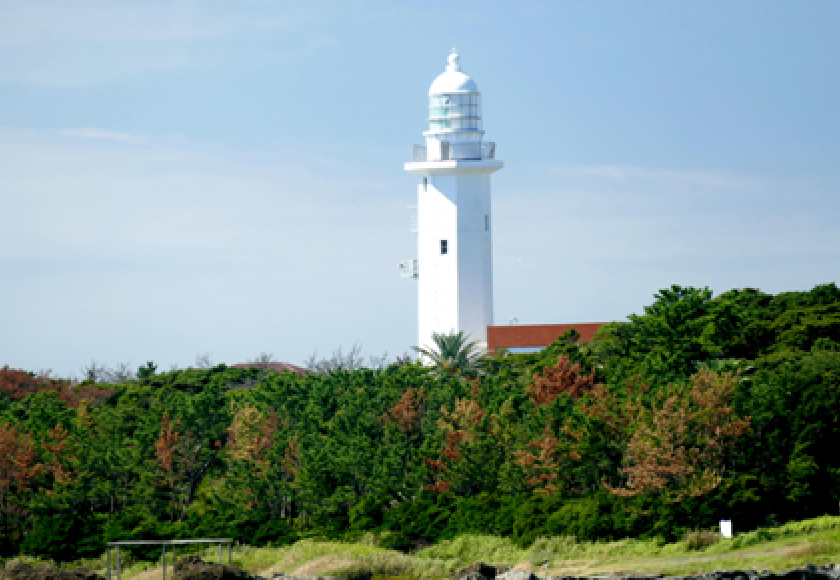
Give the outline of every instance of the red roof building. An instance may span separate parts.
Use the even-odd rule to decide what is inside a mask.
[[[488,326],[488,351],[492,354],[499,348],[514,350],[533,351],[546,347],[568,331],[574,329],[580,336],[580,342],[590,342],[600,328],[608,323],[603,322],[599,323],[546,324],[530,325],[515,324],[504,326]]]
[[[281,362],[249,362],[245,363],[239,363],[232,365],[234,367],[247,369],[253,367],[268,370],[273,370],[279,372],[289,371],[301,374],[305,374],[309,372],[307,369],[289,363]]]

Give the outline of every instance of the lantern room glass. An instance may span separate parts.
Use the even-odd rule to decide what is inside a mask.
[[[442,130],[451,130],[474,131],[481,130],[480,97],[479,93],[468,93],[464,94],[447,94],[431,96],[429,102],[429,127],[431,131]]]

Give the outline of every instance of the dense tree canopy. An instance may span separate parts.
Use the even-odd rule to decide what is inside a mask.
[[[579,343],[573,331],[538,353],[485,356],[477,373],[469,359],[437,368],[403,361],[380,369],[337,370],[301,375],[223,366],[158,373],[154,363],[143,365],[136,379],[114,384],[73,383],[6,367],[0,369],[0,549],[6,554],[25,552],[65,559],[101,552],[104,541],[225,535],[253,544],[286,542],[307,535],[347,538],[385,530],[383,542],[398,549],[471,531],[511,536],[523,544],[545,535],[572,535],[585,539],[656,535],[670,539],[690,528],[713,525],[721,516],[736,520],[739,529],[834,512],[840,500],[840,311],[840,290],[830,283],[809,291],[770,295],[746,288],[715,296],[707,289],[673,287],[660,291],[643,313],[605,327],[590,344]]]

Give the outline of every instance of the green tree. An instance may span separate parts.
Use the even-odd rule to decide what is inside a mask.
[[[461,374],[474,377],[478,372],[478,360],[483,354],[477,340],[469,341],[469,336],[462,331],[445,334],[432,332],[432,340],[435,345],[416,346],[412,348],[432,361],[438,373],[449,375]]]
[[[153,361],[147,361],[146,365],[142,365],[138,368],[137,375],[140,380],[149,379],[155,375],[157,367]]]

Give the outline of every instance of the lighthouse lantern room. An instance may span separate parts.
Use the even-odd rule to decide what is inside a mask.
[[[418,278],[418,346],[432,345],[432,333],[463,332],[486,346],[488,325],[493,325],[493,314],[490,174],[502,168],[503,163],[495,159],[495,143],[484,141],[481,117],[481,98],[476,83],[461,71],[458,54],[453,51],[449,56],[447,69],[435,79],[429,90],[429,128],[424,132],[425,144],[414,146],[414,160],[405,164],[405,170],[418,177],[417,210],[418,260],[412,263],[413,277]]]

